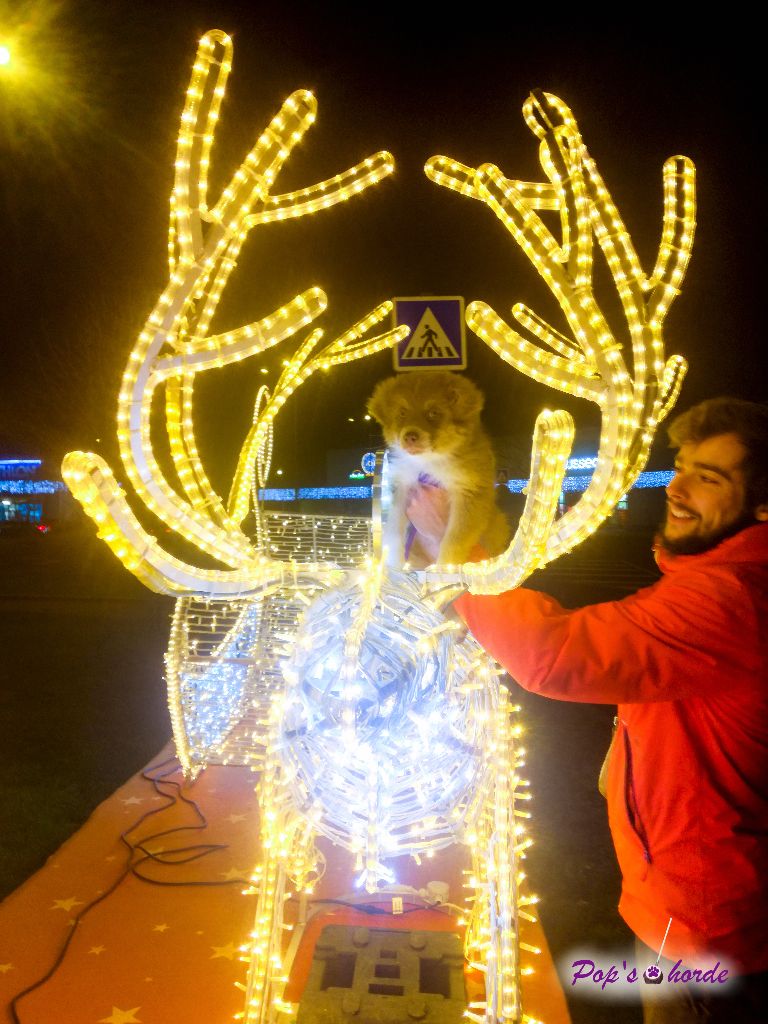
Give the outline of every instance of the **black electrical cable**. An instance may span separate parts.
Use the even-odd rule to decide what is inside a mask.
[[[320,898],[308,902],[312,905],[321,905],[326,904],[337,905],[354,909],[373,916],[400,916],[419,911],[433,911],[446,914],[441,905],[430,905],[425,901],[421,904],[409,905],[406,910],[406,904],[414,903],[412,895],[408,900],[404,900],[404,909],[394,915],[391,906],[391,899],[377,903],[370,901],[357,903],[352,901],[335,898]],[[399,894],[393,894],[396,898]]]
[[[89,912],[105,900],[119,887],[128,875],[133,875],[142,882],[159,886],[216,887],[247,884],[245,879],[228,879],[224,881],[192,881],[178,882],[153,879],[141,873],[137,868],[149,861],[167,866],[176,866],[190,863],[218,850],[228,849],[226,844],[198,844],[155,853],[148,849],[145,844],[178,832],[205,829],[209,824],[198,804],[183,793],[180,783],[167,778],[179,769],[179,762],[174,756],[144,770],[141,776],[153,785],[156,793],[167,801],[161,806],[143,813],[134,823],[120,834],[119,839],[127,847],[127,860],[123,870],[111,885],[76,914],[71,927],[52,965],[42,977],[15,995],[8,1006],[13,1024],[22,1024],[18,1011],[18,1005],[23,998],[45,985],[61,966],[79,925]],[[198,824],[178,826],[147,836],[133,844],[128,837],[147,820],[181,801],[192,809],[198,819]],[[175,794],[165,793],[160,786],[171,786]],[[179,859],[172,859],[177,854],[189,855]],[[139,851],[143,855],[133,860]]]

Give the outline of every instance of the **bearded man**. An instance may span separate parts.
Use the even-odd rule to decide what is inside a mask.
[[[768,429],[768,407],[738,399],[718,398],[702,402],[674,420],[668,433],[677,453],[674,476],[667,489],[667,512],[654,549],[663,576],[657,583],[621,600],[566,610],[548,595],[522,588],[496,596],[462,595],[454,605],[475,637],[524,689],[560,700],[618,705],[617,727],[607,767],[606,793],[610,828],[622,878],[619,912],[637,938],[637,972],[654,963],[663,944],[660,966],[668,983],[641,986],[644,1024],[684,1024],[695,1022],[754,1024],[768,1020]],[[423,487],[412,494],[407,513],[434,558],[445,517],[445,497],[436,488]],[[711,968],[718,963],[719,982],[680,984],[683,971]]]

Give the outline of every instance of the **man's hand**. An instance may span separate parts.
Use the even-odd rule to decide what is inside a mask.
[[[407,517],[417,531],[420,547],[434,563],[437,559],[441,542],[448,522],[450,507],[449,495],[445,489],[436,484],[420,483],[409,489],[406,508]]]

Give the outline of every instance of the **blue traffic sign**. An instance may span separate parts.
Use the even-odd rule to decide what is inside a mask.
[[[463,297],[430,296],[422,297],[394,298],[394,327],[405,325],[411,329],[411,334],[393,350],[394,365],[397,370],[433,368],[464,369],[467,365]]]

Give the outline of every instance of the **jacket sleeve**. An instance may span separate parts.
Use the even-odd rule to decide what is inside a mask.
[[[524,689],[547,696],[570,701],[613,704],[675,700],[691,696],[703,696],[753,682],[755,673],[762,671],[756,616],[753,605],[736,579],[726,574],[718,579],[709,574],[690,574],[686,580],[665,577],[656,584],[622,600],[568,610],[545,594],[522,588],[495,596],[462,595],[454,605],[479,643],[501,664]]]

